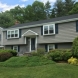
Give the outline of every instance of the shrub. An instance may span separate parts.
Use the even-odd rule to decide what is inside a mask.
[[[45,54],[45,49],[41,48],[39,48],[38,50],[37,48],[37,53],[42,56],[43,55]]]
[[[31,53],[33,56],[43,56],[45,53],[45,49],[41,48],[39,48],[39,50],[38,48],[36,53],[36,51]]]
[[[75,38],[73,42],[72,49],[73,57],[77,57],[78,59],[78,37],[76,38]]]
[[[0,60],[1,62],[6,60],[10,58],[11,56],[12,58],[12,54],[8,52],[3,52],[5,53],[0,53]]]
[[[69,64],[78,65],[78,59],[76,58],[71,57],[72,58],[68,59],[68,62]]]
[[[67,61],[72,55],[71,50],[63,50],[59,49],[61,50],[57,49],[55,50],[51,50],[49,53],[49,58],[50,58],[55,61]]]
[[[0,53],[3,53],[7,52],[12,53],[13,56],[16,56],[17,54],[18,53],[14,50],[6,49],[4,50],[0,49]]]

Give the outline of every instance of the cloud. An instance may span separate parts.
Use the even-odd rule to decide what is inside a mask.
[[[40,1],[44,3],[44,4],[48,1],[52,4],[56,2],[56,0],[42,0]]]
[[[19,5],[21,7],[25,7],[25,5],[24,4],[20,5],[19,4],[13,5],[9,5],[5,3],[1,3],[0,1],[0,11],[4,11],[3,12],[7,10],[9,10]]]
[[[23,2],[29,1],[27,0],[20,0]]]

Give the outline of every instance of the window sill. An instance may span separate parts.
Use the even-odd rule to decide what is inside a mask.
[[[9,39],[18,39],[20,37],[15,37],[13,38],[6,38]]]
[[[51,35],[55,35],[55,33],[51,34],[42,34],[45,36]]]

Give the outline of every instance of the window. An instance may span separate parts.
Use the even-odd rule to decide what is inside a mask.
[[[46,35],[50,35],[55,34],[55,24],[50,24],[52,25],[44,25],[43,28],[43,34]]]
[[[18,29],[16,30],[8,30],[7,33],[7,37],[8,39],[13,38],[19,38],[19,30]]]
[[[53,44],[49,44],[48,47],[48,52],[51,50],[55,49],[55,45]]]
[[[13,51],[14,49],[17,53],[18,51],[18,46],[13,46]]]

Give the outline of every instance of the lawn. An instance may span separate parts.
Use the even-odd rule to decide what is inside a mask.
[[[29,67],[23,66],[25,67],[15,67],[17,68],[13,67],[5,67],[1,66],[3,67],[0,66],[0,78],[78,78],[78,66],[71,65],[64,63],[57,63],[53,64],[49,64],[40,66]]]

